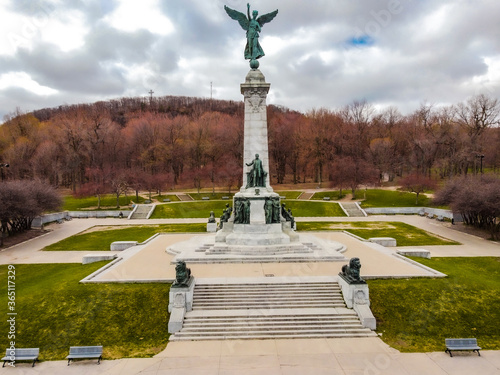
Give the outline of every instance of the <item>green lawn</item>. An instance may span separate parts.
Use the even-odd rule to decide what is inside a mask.
[[[287,199],[297,199],[302,193],[302,191],[274,191],[281,196],[283,196]]]
[[[76,198],[72,196],[64,196],[63,210],[68,211],[72,211],[83,210],[92,208],[97,207],[98,201],[97,197]],[[116,209],[116,195],[109,194],[101,196],[101,209],[109,210],[112,209]],[[121,207],[129,205],[132,200],[134,203],[136,199],[135,195],[128,195],[126,198],[123,194],[120,198],[120,205]],[[145,199],[139,195],[139,202],[135,203],[142,203]]]
[[[336,191],[327,191],[317,192],[309,199],[314,200],[323,200],[324,197],[330,197],[331,200],[335,200],[339,199],[339,192],[338,190]],[[345,194],[350,192],[350,190],[345,190],[345,188],[342,192],[342,196],[345,196]]]
[[[218,192],[214,193],[210,192],[205,192],[207,193],[189,193],[188,195],[192,197],[195,200],[202,200],[203,197],[209,197],[211,201],[212,200],[222,200],[222,197],[229,197],[231,200],[234,195],[234,193],[222,193]]]
[[[446,274],[450,277],[442,279],[376,280],[369,280],[371,308],[377,320],[377,332],[382,334],[382,339],[391,346],[403,352],[445,351],[444,338],[460,338],[475,337],[482,348],[488,350],[500,350],[500,299],[497,294],[500,289],[500,258],[489,257],[465,258],[435,258],[428,260],[420,258],[412,258],[423,264]]]
[[[210,215],[210,211],[214,211],[216,217],[220,217],[225,206],[228,202],[231,206],[233,201],[197,201],[191,202],[169,203],[157,205],[150,219],[167,218],[208,218]]]
[[[137,241],[142,242],[157,233],[194,232],[206,232],[206,224],[202,223],[200,224],[173,224],[151,225],[134,226],[112,227],[107,228],[105,225],[99,230],[75,235],[48,246],[42,249],[48,251],[83,250],[88,251],[90,250],[101,251],[110,249],[110,244],[115,241]]]
[[[425,207],[430,205],[430,199],[426,195],[421,193],[419,196],[418,206],[415,202],[416,198],[416,194],[406,192],[376,189],[369,189],[366,193],[366,200],[361,202],[361,208],[382,207]],[[363,194],[359,194],[359,198],[363,198]]]
[[[346,216],[344,212],[337,203],[331,202],[327,202],[305,201],[296,200],[294,201],[285,201],[286,207],[292,209],[292,214],[296,217],[344,217]]]
[[[336,230],[346,230],[362,238],[367,239],[374,237],[391,237],[396,239],[398,246],[420,246],[443,245],[455,245],[460,243],[440,237],[408,224],[399,222],[297,222],[297,231],[313,231]]]
[[[16,311],[16,334],[15,341],[17,347],[40,347],[40,360],[64,360],[70,346],[85,345],[104,345],[104,359],[112,359],[126,357],[150,357],[162,351],[166,346],[169,336],[167,329],[169,315],[167,311],[169,284],[79,284],[78,281],[103,266],[107,262],[100,262],[87,265],[73,264],[47,264],[15,265]],[[7,308],[7,266],[0,266],[0,291],[4,313]],[[0,336],[0,347],[9,348],[7,317],[0,322],[0,330],[5,333]]]
[[[160,202],[163,202],[164,199],[169,199],[173,202],[180,201],[180,199],[176,196],[178,195],[172,194],[168,194],[166,195],[158,195],[152,196],[152,199],[154,199]]]

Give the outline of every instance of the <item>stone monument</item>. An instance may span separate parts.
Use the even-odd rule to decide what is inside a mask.
[[[247,3],[247,15],[224,6],[224,9],[231,18],[237,21],[246,32],[247,41],[244,53],[245,59],[250,60],[250,70],[240,88],[244,101],[244,137],[242,186],[233,198],[233,206],[226,205],[220,218],[219,229],[213,237],[199,237],[168,247],[167,252],[177,255],[175,261],[184,260],[188,262],[243,262],[296,261],[338,261],[346,259],[340,252],[347,250],[344,245],[334,241],[321,241],[310,235],[298,235],[295,231],[295,223],[291,210],[282,205],[280,195],[274,192],[270,184],[268,141],[267,106],[266,102],[270,87],[259,67],[258,59],[264,56],[264,52],[258,40],[263,25],[273,20],[278,13],[278,9],[258,17],[258,12],[254,10],[250,16],[250,5]]]
[[[217,233],[215,241],[232,245],[269,245],[288,244],[299,240],[293,231],[290,221],[281,215],[280,208],[280,195],[274,192],[270,184],[269,167],[267,112],[266,100],[270,87],[261,71],[257,69],[259,65],[257,61],[264,53],[258,41],[259,33],[264,24],[271,21],[279,11],[266,14],[257,18],[258,12],[254,10],[250,18],[250,7],[248,3],[247,8],[247,15],[226,7],[226,11],[230,17],[238,21],[242,28],[247,31],[247,44],[245,50],[245,58],[250,60],[251,69],[247,75],[244,83],[240,85],[241,93],[244,98],[245,110],[244,121],[243,182],[239,192],[233,198],[234,213]]]

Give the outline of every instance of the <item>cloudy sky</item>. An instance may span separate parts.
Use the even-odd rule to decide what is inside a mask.
[[[454,104],[480,92],[500,98],[500,2],[495,0],[255,0],[251,4],[261,15],[279,8],[279,13],[273,21],[263,26],[260,42],[266,54],[260,61],[260,69],[271,86],[268,102],[304,112],[319,107],[334,109],[363,98],[377,108],[395,106],[405,113],[413,111],[424,101],[438,105]],[[0,120],[18,107],[24,111],[67,104],[91,102],[128,96],[147,96],[150,89],[155,96],[172,95],[207,97],[212,97],[227,100],[242,100],[239,87],[249,70],[248,61],[244,60],[245,31],[224,12],[223,5],[246,13],[246,0],[0,0]]]

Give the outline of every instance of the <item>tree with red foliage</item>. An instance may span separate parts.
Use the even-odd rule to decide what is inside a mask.
[[[400,181],[402,188],[405,190],[416,194],[416,204],[418,205],[419,194],[427,190],[432,190],[436,188],[437,184],[435,180],[423,175],[414,173],[407,176]]]
[[[60,195],[49,185],[37,180],[15,180],[6,182],[0,184],[0,221],[1,233],[0,245],[3,245],[3,239],[6,234],[10,235],[27,230],[31,229],[33,219],[46,211],[50,211],[59,209],[62,203]]]
[[[488,230],[494,240],[500,239],[500,178],[493,175],[485,175],[483,176],[477,176],[461,177],[450,180],[441,190],[436,193],[433,203],[439,205],[450,205],[453,211],[461,214],[465,224]]]

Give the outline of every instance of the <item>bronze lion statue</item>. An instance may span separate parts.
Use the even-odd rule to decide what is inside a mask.
[[[361,263],[359,258],[355,257],[350,259],[349,264],[347,265],[342,266],[342,275],[346,277],[348,280],[357,281],[362,281],[360,274]]]
[[[184,287],[188,286],[188,283],[191,275],[191,271],[189,267],[188,269],[184,261],[178,261],[175,268],[176,272],[176,279],[174,282],[172,286],[177,287]]]

